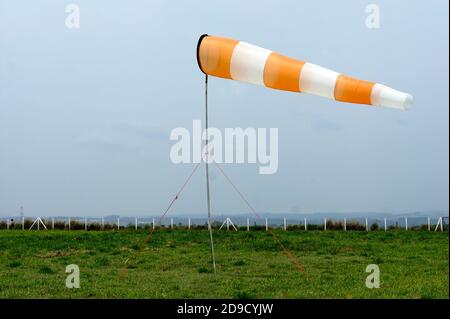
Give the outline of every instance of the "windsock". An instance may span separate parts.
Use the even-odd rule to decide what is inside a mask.
[[[223,37],[205,35],[200,36],[197,47],[197,61],[202,72],[208,75],[250,83],[256,84],[275,89],[288,91],[309,93],[342,102],[370,105],[405,110],[409,109],[413,101],[413,97],[409,94],[395,90],[384,85],[357,79],[322,67],[314,64],[293,59],[248,43]]]

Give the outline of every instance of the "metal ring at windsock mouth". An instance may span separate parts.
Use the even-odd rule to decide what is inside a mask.
[[[196,54],[197,58],[197,62],[200,69],[204,74],[206,74],[202,68],[201,65],[199,55],[199,51],[202,40],[206,37],[210,35],[206,34],[202,34],[204,35],[201,35],[198,41]]]

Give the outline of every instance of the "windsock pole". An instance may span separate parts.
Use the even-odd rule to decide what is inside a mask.
[[[208,218],[208,224],[210,239],[211,251],[213,270],[216,276],[216,267],[214,249],[214,245],[212,231],[211,215],[210,194],[209,176],[208,155],[208,143],[209,139],[208,134],[208,75],[205,75],[205,132],[206,136],[205,147],[205,157],[206,179],[207,204]]]

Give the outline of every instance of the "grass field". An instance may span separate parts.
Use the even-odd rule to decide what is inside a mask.
[[[216,278],[211,272],[208,231],[204,230],[161,230],[157,229],[148,245],[141,247],[148,232],[143,230],[103,231],[0,231],[0,298],[449,298],[449,251],[448,232],[440,233],[421,231],[364,232],[320,231],[274,231],[278,238],[289,248],[308,274],[308,278],[298,271],[283,253],[270,234],[264,231],[214,232],[218,274]],[[80,267],[81,289],[69,289],[65,287],[65,267],[69,264],[76,264]],[[365,270],[368,264],[376,264],[380,266],[381,284],[380,289],[368,289],[365,285],[367,274]],[[128,267],[125,276],[119,275],[127,262]]]

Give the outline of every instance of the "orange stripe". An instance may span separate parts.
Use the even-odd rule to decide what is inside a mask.
[[[355,103],[360,104],[371,104],[371,96],[372,88],[375,83],[366,81],[359,80],[354,78],[343,75],[339,75],[337,79],[334,92],[335,100],[343,102]]]
[[[207,74],[214,76],[231,79],[230,68],[231,57],[234,49],[239,41],[234,40],[222,37],[210,36],[206,36],[201,42],[199,49],[199,60],[202,70]]]
[[[299,82],[300,74],[302,68],[305,62],[300,61],[272,52],[269,56],[266,62],[264,70],[264,83],[266,87],[282,90],[292,91],[296,92],[300,92]]]

